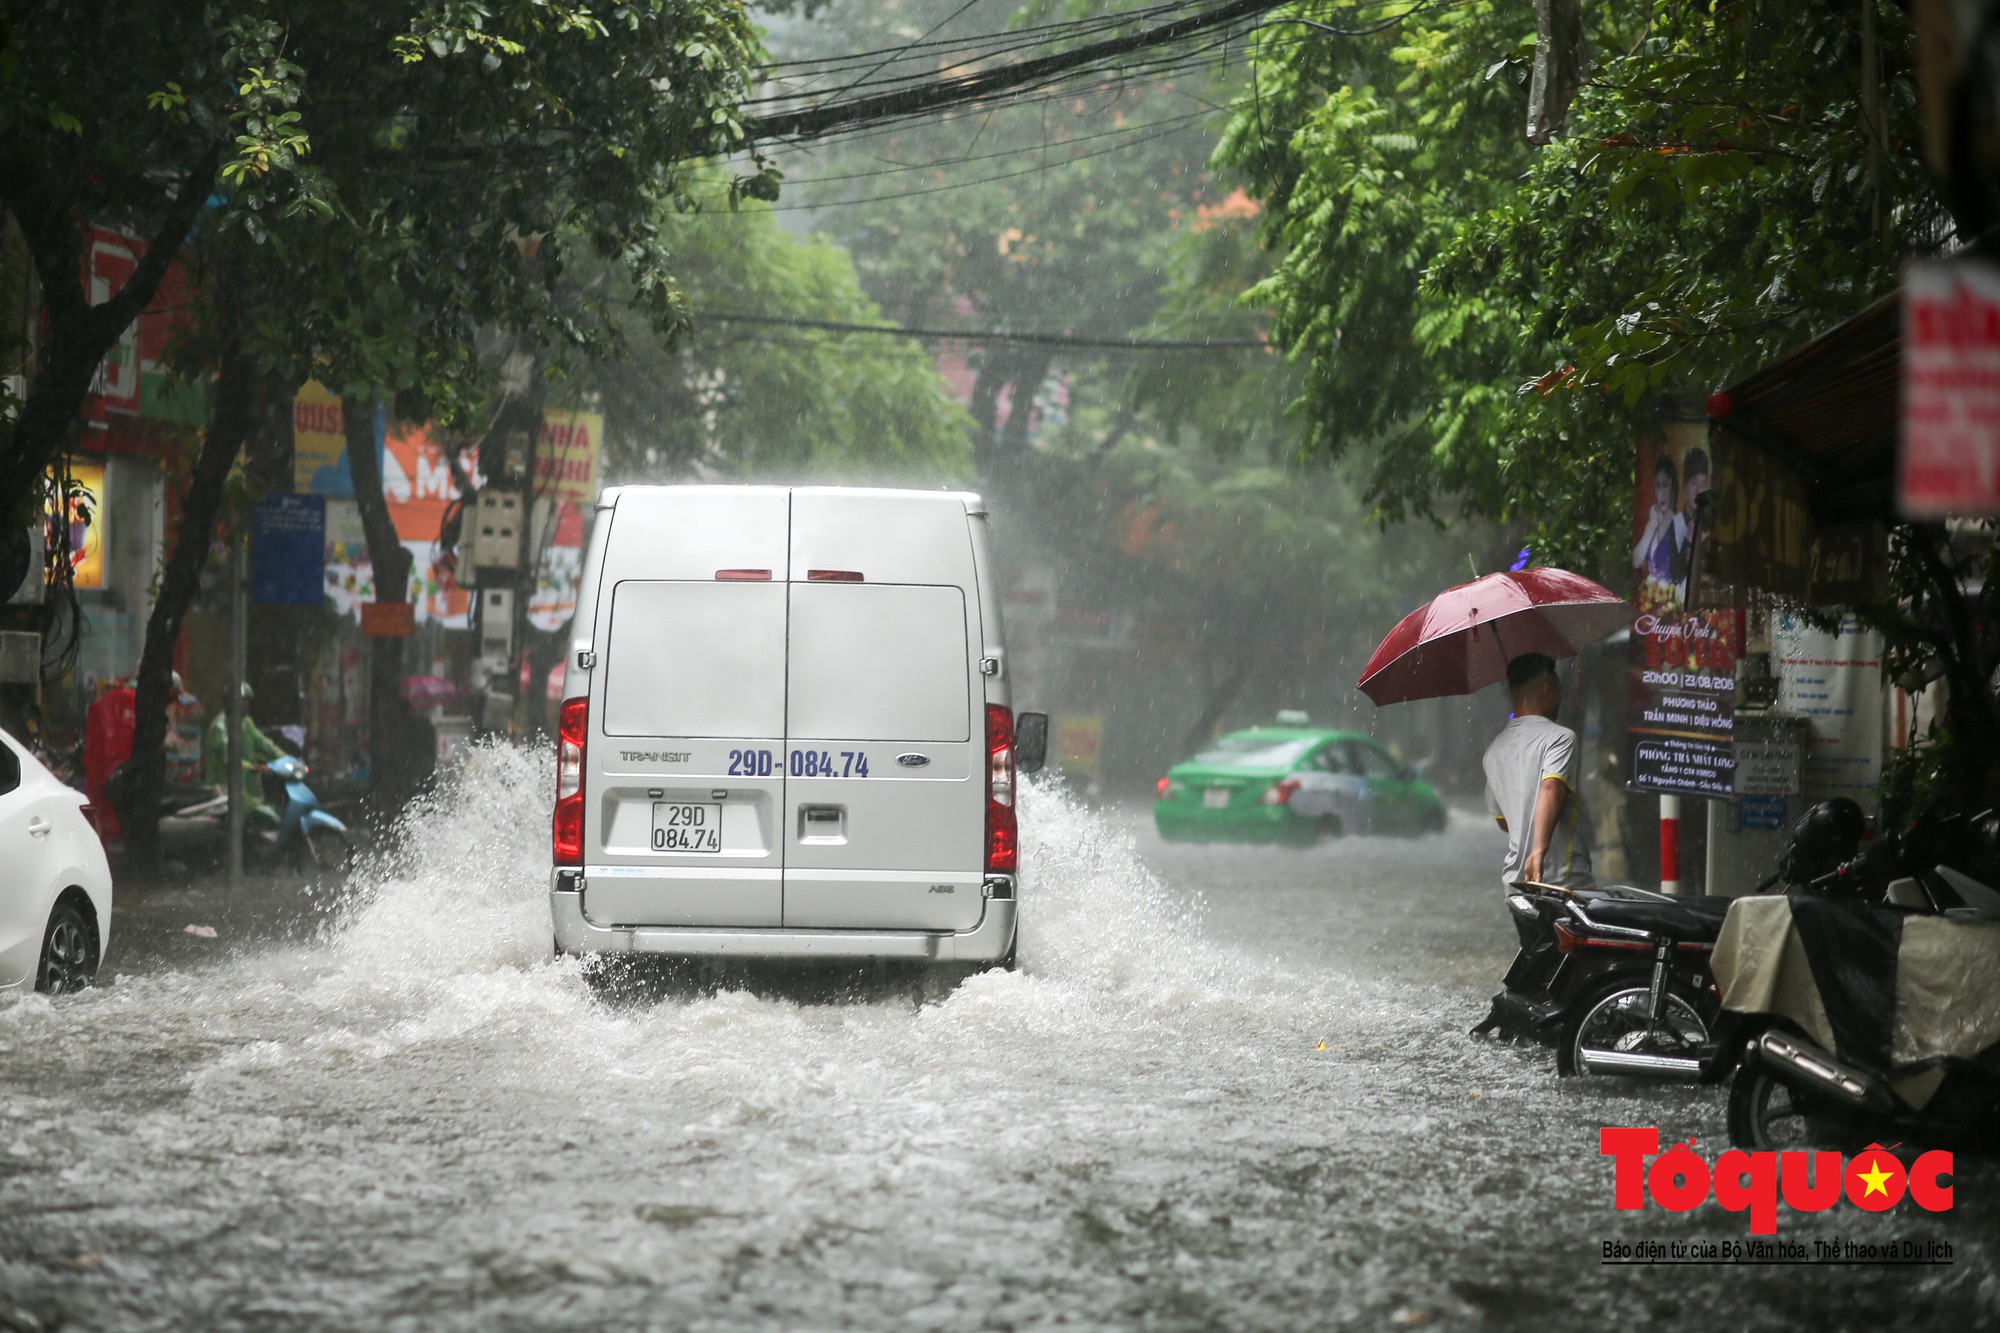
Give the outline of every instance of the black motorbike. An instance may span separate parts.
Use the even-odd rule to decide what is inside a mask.
[[[2000,931],[2000,892],[1991,887],[2000,863],[2000,816],[1927,815],[1862,851],[1858,837],[1827,837],[1828,829],[1859,825],[1859,812],[1830,801],[1810,811],[1795,830],[1785,878],[1803,891],[1791,894],[1791,939],[1797,939],[1833,1041],[1816,1040],[1798,1019],[1781,1014],[1726,1011],[1707,1079],[1731,1078],[1727,1123],[1733,1144],[1754,1151],[1824,1146],[1854,1148],[1873,1142],[1990,1148],[2000,1145],[2000,1043],[1956,1056],[1939,1054],[1899,1064],[1894,1057],[1898,1023],[1973,1033],[2000,1032],[2000,982],[1981,967],[1949,967],[1937,980],[1956,986],[1936,1012],[1900,1013],[1897,984],[1904,927],[1912,918],[1933,917],[1980,932]],[[1990,958],[1987,950],[1975,947],[1970,959]],[[1953,938],[1933,934],[1933,946]]]
[[[1508,906],[1522,944],[1486,1019],[1472,1033],[1553,1046],[1560,1075],[1613,1074],[1689,1079],[1697,1077],[1713,1053],[1711,1038],[1720,1006],[1709,969],[1709,957],[1732,899],[1724,897],[1676,897],[1624,885],[1570,890],[1522,882],[1508,896]]]

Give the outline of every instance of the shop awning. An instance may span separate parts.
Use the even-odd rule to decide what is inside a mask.
[[[1817,525],[1835,525],[1870,519],[1895,522],[1897,450],[1902,350],[1902,293],[1900,287],[1806,344],[1750,374],[1710,400],[1711,421],[1721,432],[1754,442],[1796,470],[1806,484],[1806,502]]]

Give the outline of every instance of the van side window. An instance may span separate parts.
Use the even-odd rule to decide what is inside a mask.
[[[11,793],[21,784],[21,765],[17,755],[10,745],[0,741],[0,795]]]
[[[954,586],[792,583],[790,589],[789,736],[798,740],[962,742],[970,738],[969,662],[964,594]]]
[[[687,581],[622,581],[614,591],[606,657],[605,735],[665,737],[780,738],[784,735],[785,679],[785,585],[781,583]]]

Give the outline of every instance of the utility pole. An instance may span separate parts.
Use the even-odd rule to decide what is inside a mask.
[[[232,893],[243,887],[243,843],[246,795],[243,789],[242,761],[243,688],[247,669],[247,587],[244,533],[240,521],[232,521],[230,536],[230,636],[229,681],[226,705],[228,797],[227,839],[227,885]]]

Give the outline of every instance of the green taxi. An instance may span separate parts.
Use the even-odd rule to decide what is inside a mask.
[[[1413,835],[1441,831],[1447,824],[1446,806],[1433,788],[1371,738],[1359,733],[1295,726],[1270,726],[1229,733],[1172,769],[1158,783],[1153,816],[1160,835],[1167,840],[1306,843],[1353,833]]]

